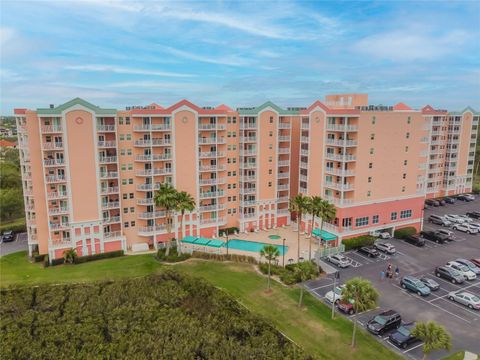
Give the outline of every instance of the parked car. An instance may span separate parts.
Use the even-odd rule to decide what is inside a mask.
[[[334,291],[330,291],[326,293],[325,298],[331,303],[337,303],[342,297],[342,292],[345,287],[345,284],[336,287]]]
[[[473,211],[471,212],[467,212],[466,215],[467,216],[474,219],[480,219],[480,211]]]
[[[420,281],[424,283],[431,291],[435,291],[439,289],[440,287],[440,286],[437,282],[432,279],[426,277],[422,277],[421,279],[420,277]]]
[[[412,276],[405,276],[401,279],[400,283],[401,287],[416,293],[420,296],[426,296],[430,295],[431,292],[429,287],[428,287],[421,281],[419,279]]]
[[[392,310],[388,310],[374,317],[368,321],[367,326],[368,331],[372,333],[377,335],[381,335],[390,330],[394,329],[398,329],[401,324],[401,316],[396,311]]]
[[[337,255],[331,255],[327,257],[327,261],[341,268],[345,268],[349,266],[351,262],[348,258],[340,254],[335,254]]]
[[[458,194],[457,199],[463,201],[470,202],[475,200],[475,196],[474,196],[471,194],[461,194],[463,195],[459,195]]]
[[[444,218],[452,222],[453,223],[457,224],[461,224],[465,222],[465,220],[459,216],[454,214],[446,214],[448,215],[444,215]]]
[[[373,247],[372,246],[368,247],[360,247],[362,248],[358,249],[358,252],[368,256],[369,257],[377,257],[381,254]]]
[[[471,222],[470,221],[469,226],[477,229],[479,233],[480,231],[480,223],[477,223]]]
[[[470,223],[474,221],[474,219],[471,219],[473,218],[466,216],[468,215],[457,215],[461,218],[464,219],[466,223]]]
[[[5,242],[11,242],[15,240],[14,232],[10,230],[6,231],[4,231],[2,237],[2,241]]]
[[[414,321],[406,324],[402,325],[393,333],[389,337],[390,342],[391,342],[398,347],[405,349],[409,346],[413,344],[422,341],[411,334],[412,330],[416,327]]]
[[[436,199],[436,202],[437,200],[440,206],[444,206],[446,205],[446,201],[443,199]]]
[[[390,254],[395,254],[396,252],[396,250],[394,246],[390,243],[377,240],[376,242],[375,240],[374,246],[377,250]]]
[[[464,276],[454,269],[444,266],[440,266],[435,269],[435,274],[437,277],[445,279],[455,284],[462,284],[465,280]]]
[[[467,267],[473,272],[477,275],[480,275],[480,267],[474,264],[473,262],[466,259],[456,259],[455,262],[456,262],[463,265]]]
[[[466,266],[462,264],[458,263],[454,261],[449,261],[445,266],[453,269],[457,271],[463,276],[464,276],[465,280],[475,280],[477,275]]]
[[[452,197],[445,197],[444,199],[446,203],[450,204],[454,204],[456,201],[456,199]]]
[[[475,264],[475,265],[480,267],[480,258],[473,258],[469,260],[471,261],[471,262]]]
[[[448,298],[453,301],[457,302],[466,306],[472,309],[479,310],[480,310],[480,298],[477,296],[473,294],[466,291],[453,291],[448,294]]]
[[[438,215],[433,214],[429,216],[428,221],[428,222],[443,226],[448,227],[452,225],[452,222],[443,217]]]
[[[345,314],[352,315],[356,312],[355,311],[353,304],[349,302],[345,302],[341,300],[340,299],[337,303],[337,308],[341,311],[345,313]]]
[[[426,205],[431,206],[437,207],[440,206],[439,202],[435,200],[431,199],[426,199],[425,202]]]
[[[468,234],[477,234],[479,230],[476,228],[469,225],[469,224],[464,223],[462,224],[455,224],[452,228],[453,230],[457,230]]]
[[[404,238],[404,242],[405,241],[416,246],[421,247],[425,245],[425,239],[421,238],[418,234],[413,234],[415,235],[409,235]]]
[[[441,243],[442,244],[446,242],[447,240],[445,236],[434,231],[422,231],[419,235],[428,240],[433,241],[437,243]]]
[[[451,230],[443,229],[439,229],[435,231],[437,233],[445,236],[446,239],[453,242],[454,234]]]

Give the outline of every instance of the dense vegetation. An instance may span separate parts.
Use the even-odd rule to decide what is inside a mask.
[[[417,231],[415,227],[405,227],[394,231],[394,237],[398,239],[403,239],[410,235],[412,235],[416,233]]]
[[[20,222],[17,220],[24,218],[24,208],[20,167],[18,149],[2,148],[0,152],[0,221],[3,223],[14,222],[19,225],[17,230],[23,230],[25,226],[24,221]],[[1,230],[8,230],[6,228]]]
[[[275,275],[279,277],[280,281],[287,285],[292,285],[302,282],[300,274],[296,269],[298,268],[298,264],[290,264],[285,266],[285,267],[277,265],[270,265],[270,271],[271,275]],[[318,276],[320,272],[318,266],[312,262],[305,262],[309,269],[312,279]],[[260,271],[264,274],[268,274],[268,264],[264,263],[260,263],[259,266]]]
[[[342,244],[344,244],[346,252],[347,251],[352,249],[356,249],[365,246],[369,246],[373,244],[377,238],[371,235],[362,235],[360,236],[342,240]]]
[[[7,290],[2,290],[0,308],[2,359],[21,359],[63,358],[70,359],[105,358],[212,359],[300,359],[308,357],[264,320],[240,306],[234,299],[204,281],[172,271],[165,271],[159,275],[127,280],[77,285],[45,286]]]

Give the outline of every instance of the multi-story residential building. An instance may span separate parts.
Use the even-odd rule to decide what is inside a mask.
[[[78,98],[57,107],[36,110],[16,109],[29,247],[30,254],[35,250],[54,258],[62,257],[64,249],[73,248],[81,255],[131,248],[136,244],[148,244],[155,247],[173,237],[188,235],[215,237],[223,227],[238,227],[241,232],[273,228],[290,224],[289,199],[299,193],[322,196],[337,206],[337,218],[323,228],[340,239],[380,229],[408,226],[421,227],[424,198],[471,191],[474,146],[480,114],[469,108],[459,113],[436,110],[428,106],[418,111],[400,103],[392,107],[368,105],[367,94],[327,96],[325,103],[318,101],[307,108],[281,108],[270,101],[258,107],[233,109],[223,104],[215,108],[197,106],[184,100],[167,108],[154,104],[143,107],[129,107],[121,111],[100,108]],[[195,199],[198,208],[185,215],[181,230],[176,217],[168,234],[165,212],[154,204],[155,192],[163,182],[169,182],[177,189],[189,192]]]

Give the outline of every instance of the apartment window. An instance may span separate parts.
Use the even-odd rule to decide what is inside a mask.
[[[273,132],[271,131],[269,131],[269,137],[272,137],[273,136]]]
[[[367,193],[367,197],[370,197],[371,195],[371,191],[368,191]]]
[[[234,182],[233,187],[233,189],[236,189],[236,184]]]
[[[373,163],[369,163],[369,169],[372,169],[373,167]]]
[[[133,164],[128,164],[128,170],[133,170]]]
[[[402,186],[402,192],[405,192],[406,189],[405,186]]]
[[[343,218],[342,221],[342,226],[345,227],[350,227],[352,224],[352,218]]]
[[[379,215],[373,215],[372,220],[372,224],[378,224],[379,222]]]
[[[271,162],[273,161],[272,157],[270,156],[268,161]]]
[[[122,134],[119,135],[119,140],[123,141],[124,139],[124,135]]]
[[[125,124],[128,125],[130,124],[130,117],[125,117]]]
[[[409,139],[410,138],[410,134],[408,131],[406,134],[406,138]]]
[[[132,199],[134,198],[134,193],[129,193],[129,198]]]
[[[368,225],[369,221],[369,217],[368,216],[366,217],[357,218],[356,217],[355,222],[356,227],[359,227]]]
[[[408,164],[408,160],[404,160],[404,165],[406,166]]]
[[[127,149],[127,155],[131,156],[132,154],[132,149]]]
[[[402,179],[406,179],[406,173],[403,173],[402,177],[404,178]]]
[[[227,187],[229,189],[231,189],[231,184],[228,184]]]
[[[391,215],[391,220],[396,220],[397,218],[397,212],[392,212]]]
[[[409,148],[408,146],[405,146],[405,152],[408,152]]]
[[[133,184],[134,182],[133,183],[133,178],[130,178],[128,181],[129,184]]]
[[[231,132],[227,132],[227,137],[230,138],[231,136]]]
[[[269,123],[273,123],[273,117],[270,117],[269,121],[271,122]]]
[[[128,213],[128,208],[123,208],[123,212],[124,214]]]
[[[372,125],[375,125],[376,123],[376,118],[374,115],[372,118]]]
[[[231,209],[228,209],[227,212],[229,214],[231,214]]]
[[[135,208],[134,207],[130,207],[130,212],[133,213],[135,212]]]
[[[372,177],[368,177],[368,183],[371,183],[372,181]]]
[[[230,196],[227,198],[228,202],[231,202],[232,201],[232,197]]]
[[[120,125],[124,124],[123,123],[123,117],[119,117],[119,119],[118,120]]]
[[[370,135],[370,139],[373,140],[375,139],[375,134],[373,133]]]
[[[236,117],[233,117],[233,119],[232,123],[235,124],[236,124],[236,119],[237,121]]]
[[[233,196],[233,201],[236,201],[237,199],[237,197],[235,196]]]
[[[124,193],[126,194],[123,194],[123,198],[125,201],[128,197],[128,194]]]
[[[408,116],[407,121],[408,124],[412,123],[411,122],[411,118],[412,117]]]
[[[236,150],[236,145],[232,145],[232,150],[236,151],[234,150]]]
[[[269,144],[269,149],[273,149],[273,145],[271,144]]]
[[[370,154],[374,154],[374,148],[370,148]]]
[[[228,175],[230,178],[231,174],[231,171],[228,171],[227,173],[227,177]]]
[[[235,164],[236,162],[236,157],[231,159],[233,160],[232,163]]]
[[[272,187],[272,182],[268,182],[268,187]]]
[[[400,213],[400,217],[401,219],[410,218],[412,215],[412,210],[402,210]]]
[[[233,171],[232,174],[232,176],[236,176],[236,171]]]
[[[121,149],[120,151],[120,155],[123,156],[125,155],[125,149]]]
[[[125,228],[128,228],[129,227],[129,223],[127,222],[125,222],[124,225]]]
[[[236,209],[235,207],[232,211],[233,214],[236,214]]]
[[[227,158],[227,163],[230,164],[231,162],[231,158]]]
[[[131,221],[130,225],[132,226],[130,227],[135,227],[135,221]]]
[[[127,183],[127,179],[122,179],[122,185],[126,185]]]
[[[272,169],[269,169],[269,173],[270,175],[274,172],[273,171]]]
[[[121,170],[124,171],[126,170],[126,165],[124,164],[121,165]]]
[[[236,138],[234,137],[236,137],[236,133],[234,130],[232,133],[232,137]]]

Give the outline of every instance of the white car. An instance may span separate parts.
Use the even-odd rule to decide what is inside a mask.
[[[472,234],[476,234],[480,231],[477,228],[473,227],[466,223],[460,224],[456,223],[452,228],[453,230],[457,230],[465,233]]]
[[[453,223],[458,224],[462,224],[466,221],[463,218],[457,215],[453,214],[446,214],[448,215],[444,215],[444,218]]]
[[[349,259],[344,256],[340,254],[335,254],[337,255],[331,255],[327,257],[327,260],[331,263],[341,268],[345,268],[349,266],[351,262]]]
[[[376,242],[375,240],[374,246],[377,250],[390,254],[394,254],[396,253],[396,249],[395,248],[392,244],[388,242],[384,242],[377,240]]]
[[[469,308],[477,310],[480,310],[480,298],[477,296],[473,294],[466,291],[453,291],[448,294],[448,298],[453,301],[457,302],[469,307]]]
[[[466,280],[475,280],[477,276],[476,275],[473,271],[472,271],[466,266],[455,261],[451,261],[446,264],[446,267],[448,267],[457,271],[462,275],[463,275]]]
[[[345,285],[340,285],[342,286],[338,286],[335,288],[335,292],[333,291],[329,291],[325,296],[326,299],[331,303],[337,303],[342,297],[342,292],[344,287],[345,289]]]
[[[454,238],[454,234],[451,230],[443,229],[439,229],[435,231],[439,234],[441,234],[446,236],[450,239],[452,239]]]
[[[475,220],[465,215],[458,215],[460,218],[464,219],[465,223],[470,223],[474,221]]]
[[[475,223],[471,222],[470,224],[469,222],[469,226],[475,228],[480,231],[480,223]]]

